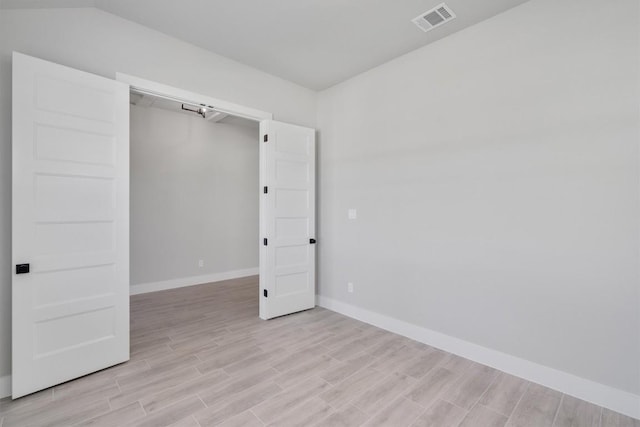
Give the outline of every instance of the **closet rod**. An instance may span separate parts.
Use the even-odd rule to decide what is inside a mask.
[[[232,116],[248,118],[250,117],[245,117],[236,113],[231,112],[208,105],[178,98],[173,97],[160,93],[144,89],[139,88],[134,86],[130,86],[131,92],[138,94],[151,96],[192,106],[200,108],[203,107],[221,113],[227,114]]]

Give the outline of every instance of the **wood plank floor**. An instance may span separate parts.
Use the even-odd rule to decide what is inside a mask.
[[[640,427],[640,422],[507,374],[320,308],[264,322],[258,319],[257,277],[242,279],[135,296],[131,298],[131,358],[129,362],[14,401],[7,399],[0,400],[0,427],[27,426],[174,426],[187,427],[210,426],[432,426],[547,426]]]

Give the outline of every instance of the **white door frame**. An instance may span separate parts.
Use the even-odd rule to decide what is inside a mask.
[[[203,104],[214,107],[215,110],[228,114],[259,122],[263,120],[273,119],[273,114],[271,113],[233,103],[219,99],[156,82],[122,73],[116,72],[116,80],[128,84],[131,89],[138,90],[154,95],[181,101],[192,104],[198,105]]]
[[[263,111],[197,93],[181,89],[149,80],[117,72],[116,75],[116,80],[129,85],[130,90],[139,91],[152,95],[197,105],[203,104],[208,106],[212,106],[217,111],[255,121],[259,123],[265,120],[273,120],[273,114],[268,112]],[[256,244],[259,248],[259,265],[263,264],[262,238],[259,234]],[[259,221],[262,233],[262,203]],[[261,181],[256,189],[258,195],[261,191]],[[256,143],[260,142],[261,135],[259,133]],[[261,158],[258,165],[262,164]]]

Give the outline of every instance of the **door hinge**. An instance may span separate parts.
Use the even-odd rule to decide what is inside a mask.
[[[263,193],[266,194],[268,193],[268,188],[269,187],[265,186],[263,188]]]
[[[263,137],[263,142],[268,142],[268,134],[265,134]]]
[[[263,291],[263,295],[266,299],[268,296],[268,291],[269,290],[265,289]]]
[[[265,238],[263,240],[263,245],[266,246],[268,245],[268,240],[269,239]]]
[[[311,243],[309,244],[316,244],[316,239],[311,238],[309,242]]]

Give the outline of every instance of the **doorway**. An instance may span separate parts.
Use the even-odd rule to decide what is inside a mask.
[[[131,92],[136,97],[142,96],[143,104],[151,100],[174,110],[178,109],[185,114],[198,115],[198,119],[238,124],[259,123],[259,188],[259,237],[256,243],[259,247],[259,317],[265,320],[315,307],[315,246],[317,241],[315,232],[315,130],[308,128],[272,120],[272,114],[132,76],[118,73],[117,80],[128,84]]]
[[[192,104],[132,90],[130,101],[130,267],[131,293],[135,294],[258,275],[259,196],[256,190],[259,185],[259,122],[216,111],[213,107]]]

